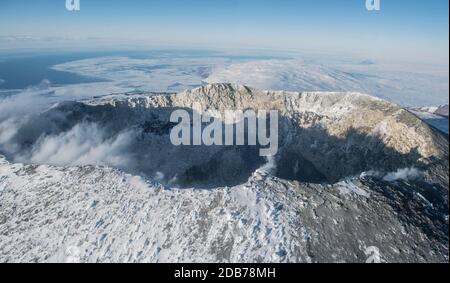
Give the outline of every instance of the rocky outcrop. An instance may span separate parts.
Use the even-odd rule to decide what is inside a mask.
[[[201,110],[214,116],[215,112],[223,113],[227,110],[245,109],[264,110],[278,110],[281,116],[280,129],[281,151],[278,157],[278,164],[311,163],[329,182],[370,170],[393,171],[400,168],[413,166],[422,167],[430,166],[437,160],[444,160],[448,154],[448,139],[412,114],[396,105],[370,96],[357,93],[305,93],[258,91],[247,87],[228,84],[215,84],[174,95],[153,95],[109,96],[99,100],[86,102],[90,105],[110,105],[120,108],[146,109],[165,108],[191,108],[200,105]],[[292,160],[279,159],[286,155],[296,157]]]

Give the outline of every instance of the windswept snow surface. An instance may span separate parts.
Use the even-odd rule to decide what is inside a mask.
[[[79,260],[85,262],[175,262],[258,261],[275,262],[300,260],[293,253],[295,249],[293,237],[298,237],[296,221],[297,206],[285,206],[293,193],[282,186],[270,189],[256,185],[254,179],[242,186],[212,190],[176,189],[165,189],[158,185],[149,183],[139,177],[124,174],[111,169],[90,167],[62,168],[39,166],[7,165],[3,163],[0,168],[2,202],[0,254],[1,261],[67,261],[68,248],[77,248],[80,255]],[[258,171],[252,178],[263,178]],[[300,258],[306,262],[310,259]]]
[[[279,180],[258,169],[246,184],[234,187],[209,190],[165,188],[136,176],[131,176],[109,168],[88,167],[55,168],[57,167],[9,164],[2,159],[0,167],[0,192],[2,201],[0,213],[0,261],[5,262],[364,262],[366,258],[364,253],[370,245],[379,247],[381,260],[390,262],[446,261],[445,250],[449,248],[433,240],[415,224],[417,215],[411,215],[411,220],[397,218],[394,206],[385,201],[382,192],[366,181],[348,180],[335,186],[303,185]],[[414,213],[429,208],[430,202],[422,196],[414,200],[418,205]],[[398,196],[395,188],[383,188],[390,191],[391,197]],[[373,189],[371,196],[365,191]]]

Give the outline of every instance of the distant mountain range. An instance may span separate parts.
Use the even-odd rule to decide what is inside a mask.
[[[448,118],[449,116],[449,105],[448,104],[439,106],[431,107],[418,107],[408,108],[413,111],[418,112],[433,114],[443,116]]]
[[[448,104],[439,106],[431,107],[413,107],[407,109],[413,113],[421,119],[427,123],[443,132],[449,134],[449,105]]]

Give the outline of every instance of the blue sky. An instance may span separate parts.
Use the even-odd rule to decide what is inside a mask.
[[[81,0],[81,12],[68,12],[65,8],[65,0],[0,0],[0,36],[24,36],[37,38],[44,37],[62,38],[88,46],[98,44],[102,40],[104,45],[117,45],[134,42],[138,45],[171,46],[198,48],[243,48],[297,50],[311,50],[327,52],[343,52],[363,54],[369,57],[396,58],[400,57],[439,61],[448,61],[449,37],[448,0],[381,0],[382,9],[378,12],[370,12],[365,9],[365,0],[132,0]],[[30,42],[24,40],[12,43],[10,37],[7,43],[0,41],[0,47],[29,47]],[[56,47],[62,42],[56,41],[47,45]]]

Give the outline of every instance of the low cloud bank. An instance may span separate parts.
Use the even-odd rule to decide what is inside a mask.
[[[52,103],[56,101],[55,94],[51,88],[49,80],[43,80],[39,85],[28,88],[22,91],[17,94],[9,96],[2,98],[0,96],[0,122],[20,117],[21,118],[34,114],[43,110],[49,107]]]
[[[57,166],[71,166],[98,165],[124,169],[130,168],[133,164],[129,154],[131,145],[135,138],[136,134],[134,131],[124,131],[110,137],[103,128],[96,124],[84,122],[77,124],[72,128],[67,131],[56,134],[48,134],[42,133],[36,141],[32,141],[30,136],[30,145],[21,143],[25,138],[18,135],[20,129],[21,123],[13,120],[9,120],[0,124],[0,153],[7,155],[10,160],[14,162],[37,164],[45,164]]]
[[[26,161],[38,164],[47,164],[59,166],[96,165],[103,165],[118,168],[123,168],[129,165],[130,161],[126,153],[128,152],[127,148],[131,143],[134,136],[132,132],[123,132],[112,138],[107,138],[105,132],[97,124],[89,123],[79,123],[69,131],[53,136],[42,136],[27,155],[18,157]]]
[[[40,84],[24,90],[15,95],[0,98],[0,154],[7,156],[10,161],[16,162],[53,165],[57,166],[100,165],[126,169],[130,162],[127,149],[135,135],[133,131],[126,131],[118,133],[113,136],[109,135],[104,128],[95,123],[81,122],[66,129],[60,129],[55,126],[56,122],[63,125],[67,122],[64,116],[45,119],[40,116],[46,110],[51,109],[54,104],[62,101],[66,96],[55,95],[55,91],[50,85],[50,81],[44,81]],[[55,116],[60,114],[54,112]]]
[[[315,61],[294,59],[287,60],[258,60],[235,63],[215,69],[206,80],[208,83],[225,82],[243,84],[260,89],[271,90],[300,91],[353,91],[366,93],[404,105],[424,105],[448,103],[448,74],[444,70],[440,72],[425,71],[418,75],[411,71],[411,67],[399,65],[395,67],[381,64],[355,64],[340,62],[333,64],[323,63]],[[426,96],[422,94],[432,92],[434,96]]]

